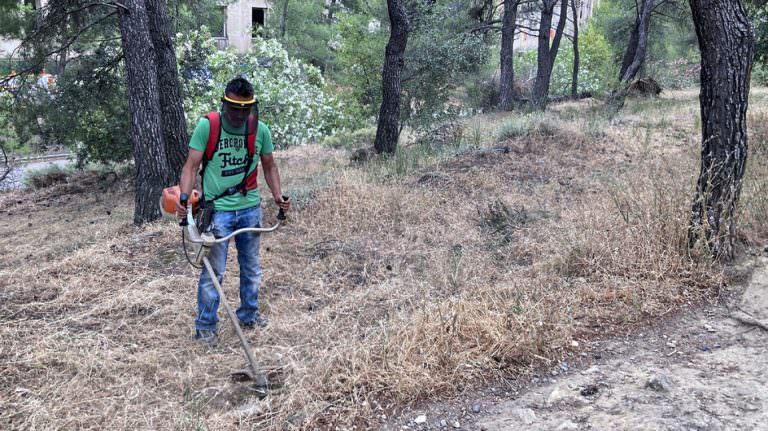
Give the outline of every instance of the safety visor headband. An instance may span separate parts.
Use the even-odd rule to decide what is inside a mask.
[[[228,105],[240,109],[251,109],[258,101],[253,97],[249,100],[242,101],[240,100],[235,100],[225,96],[222,98],[222,102],[224,102]]]

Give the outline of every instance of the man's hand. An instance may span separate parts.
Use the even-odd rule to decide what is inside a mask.
[[[176,210],[178,217],[182,220],[186,218],[187,214],[187,208],[186,204],[184,205],[177,201],[176,204]]]
[[[279,208],[286,212],[289,211],[290,207],[290,202],[288,198],[284,199],[282,195],[275,195],[274,198],[275,202]]]

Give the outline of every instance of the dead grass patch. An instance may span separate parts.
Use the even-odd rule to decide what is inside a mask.
[[[192,343],[197,273],[182,262],[178,229],[171,221],[158,222],[139,229],[130,226],[132,207],[80,194],[69,196],[65,204],[45,192],[3,194],[4,225],[0,277],[7,284],[0,291],[0,427],[7,429],[70,428],[97,429],[325,429],[376,428],[397,407],[492,381],[500,382],[578,354],[570,342],[625,333],[647,321],[716,297],[724,277],[718,268],[691,259],[680,244],[686,230],[692,181],[698,173],[694,143],[682,142],[661,126],[654,126],[646,143],[626,131],[641,120],[632,111],[614,120],[593,116],[594,131],[585,129],[581,117],[549,113],[547,128],[496,140],[507,117],[495,113],[467,126],[461,142],[441,151],[420,155],[401,170],[391,161],[348,167],[345,152],[316,147],[289,150],[278,155],[287,191],[306,190],[305,198],[282,230],[264,238],[262,254],[265,276],[260,300],[271,327],[249,334],[257,359],[284,374],[284,385],[260,402],[245,387],[227,382],[229,372],[246,364],[235,336],[222,318],[220,347],[210,351]],[[237,296],[237,267],[231,264],[223,284],[233,302]],[[693,99],[666,106],[683,116]],[[275,209],[267,204],[267,224]]]

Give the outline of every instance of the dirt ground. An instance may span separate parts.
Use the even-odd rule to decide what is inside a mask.
[[[387,429],[532,430],[768,430],[768,373],[768,325],[768,258],[759,257],[749,263],[756,266],[751,278],[726,305],[693,310],[631,336],[591,344],[570,364],[562,362],[533,374],[526,381],[512,382],[508,388],[494,387],[444,403],[437,403],[408,411],[390,423]]]

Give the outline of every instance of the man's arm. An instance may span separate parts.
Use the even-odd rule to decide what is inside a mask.
[[[204,153],[201,151],[190,148],[187,159],[182,169],[179,187],[180,185],[180,192],[189,195],[191,194],[194,187],[196,175],[202,161]],[[186,207],[177,204],[177,214],[181,217],[186,217]]]
[[[272,152],[268,154],[262,154],[260,157],[261,162],[264,172],[264,177],[276,203],[280,208],[286,211],[289,210],[290,205],[288,201],[283,199],[280,182],[280,178],[277,165],[275,161]]]

